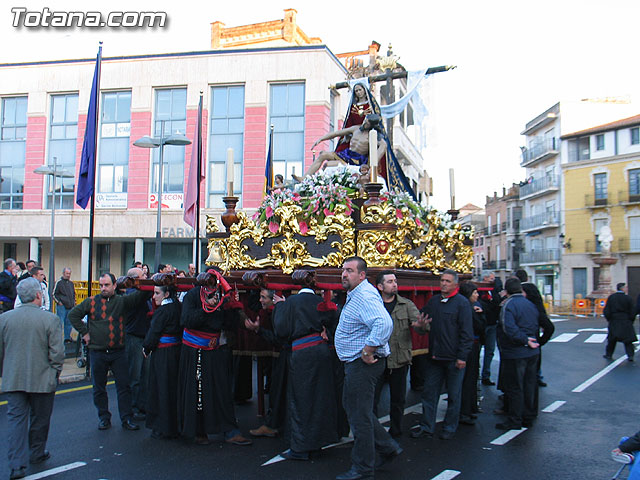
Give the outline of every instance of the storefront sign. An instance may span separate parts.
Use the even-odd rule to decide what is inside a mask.
[[[183,208],[183,201],[184,193],[168,193],[162,195],[162,209],[178,210]],[[156,194],[149,194],[149,208],[156,209],[158,207]]]
[[[96,201],[95,208],[102,209],[127,209],[127,193],[96,193],[95,201]]]

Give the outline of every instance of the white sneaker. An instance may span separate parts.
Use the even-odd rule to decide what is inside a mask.
[[[632,464],[634,461],[634,457],[632,454],[623,452],[619,453],[612,451],[611,454],[611,458],[616,462],[624,464]]]

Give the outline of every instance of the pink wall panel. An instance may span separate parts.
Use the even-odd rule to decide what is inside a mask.
[[[151,134],[151,112],[131,112],[131,119],[128,182],[128,208],[135,209],[141,209],[148,208],[149,179],[150,169],[151,149],[135,147],[132,143],[141,137]]]
[[[244,162],[243,167],[243,208],[257,208],[262,200],[263,196],[262,194],[264,185],[264,173],[266,158],[267,140],[266,133],[267,113],[266,106],[260,107],[246,107],[245,112]]]
[[[45,163],[46,125],[46,116],[30,116],[27,120],[27,136],[25,148],[25,180],[23,202],[23,209],[41,209],[43,204],[43,186],[44,176],[33,173],[33,170]]]

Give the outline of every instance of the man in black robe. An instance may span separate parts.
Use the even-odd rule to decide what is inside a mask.
[[[604,358],[611,360],[617,341],[624,343],[628,361],[633,362],[634,358],[634,348],[633,343],[637,340],[633,325],[635,318],[635,307],[632,300],[627,294],[628,290],[625,283],[618,283],[616,287],[617,291],[608,297],[603,313],[608,322],[608,333],[606,349]]]
[[[336,315],[337,309],[328,310],[321,297],[317,296],[311,288],[304,288],[285,301],[276,303],[273,314],[274,331],[281,342],[290,344],[292,348],[288,384],[288,401],[291,431],[290,440],[290,448],[281,454],[285,458],[293,460],[308,460],[310,451],[317,450],[326,445],[338,441],[337,428],[334,379],[330,352],[325,329],[332,325],[332,317]]]
[[[240,434],[235,415],[232,390],[232,357],[231,350],[227,344],[225,331],[233,331],[240,318],[239,312],[243,305],[229,298],[230,289],[223,277],[211,269],[209,274],[217,276],[217,285],[213,288],[202,286],[191,289],[184,297],[181,318],[181,323],[184,328],[182,339],[183,344],[180,361],[180,383],[178,393],[178,425],[183,436],[195,439],[197,444],[205,445],[209,443],[207,435],[223,433],[227,443],[239,445],[249,445],[253,442]]]

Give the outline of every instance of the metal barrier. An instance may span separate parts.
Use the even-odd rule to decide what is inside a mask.
[[[76,304],[78,304],[85,300],[88,296],[87,288],[88,290],[88,281],[73,281],[75,289],[76,297]],[[99,281],[91,281],[91,294],[94,295],[100,293]]]

